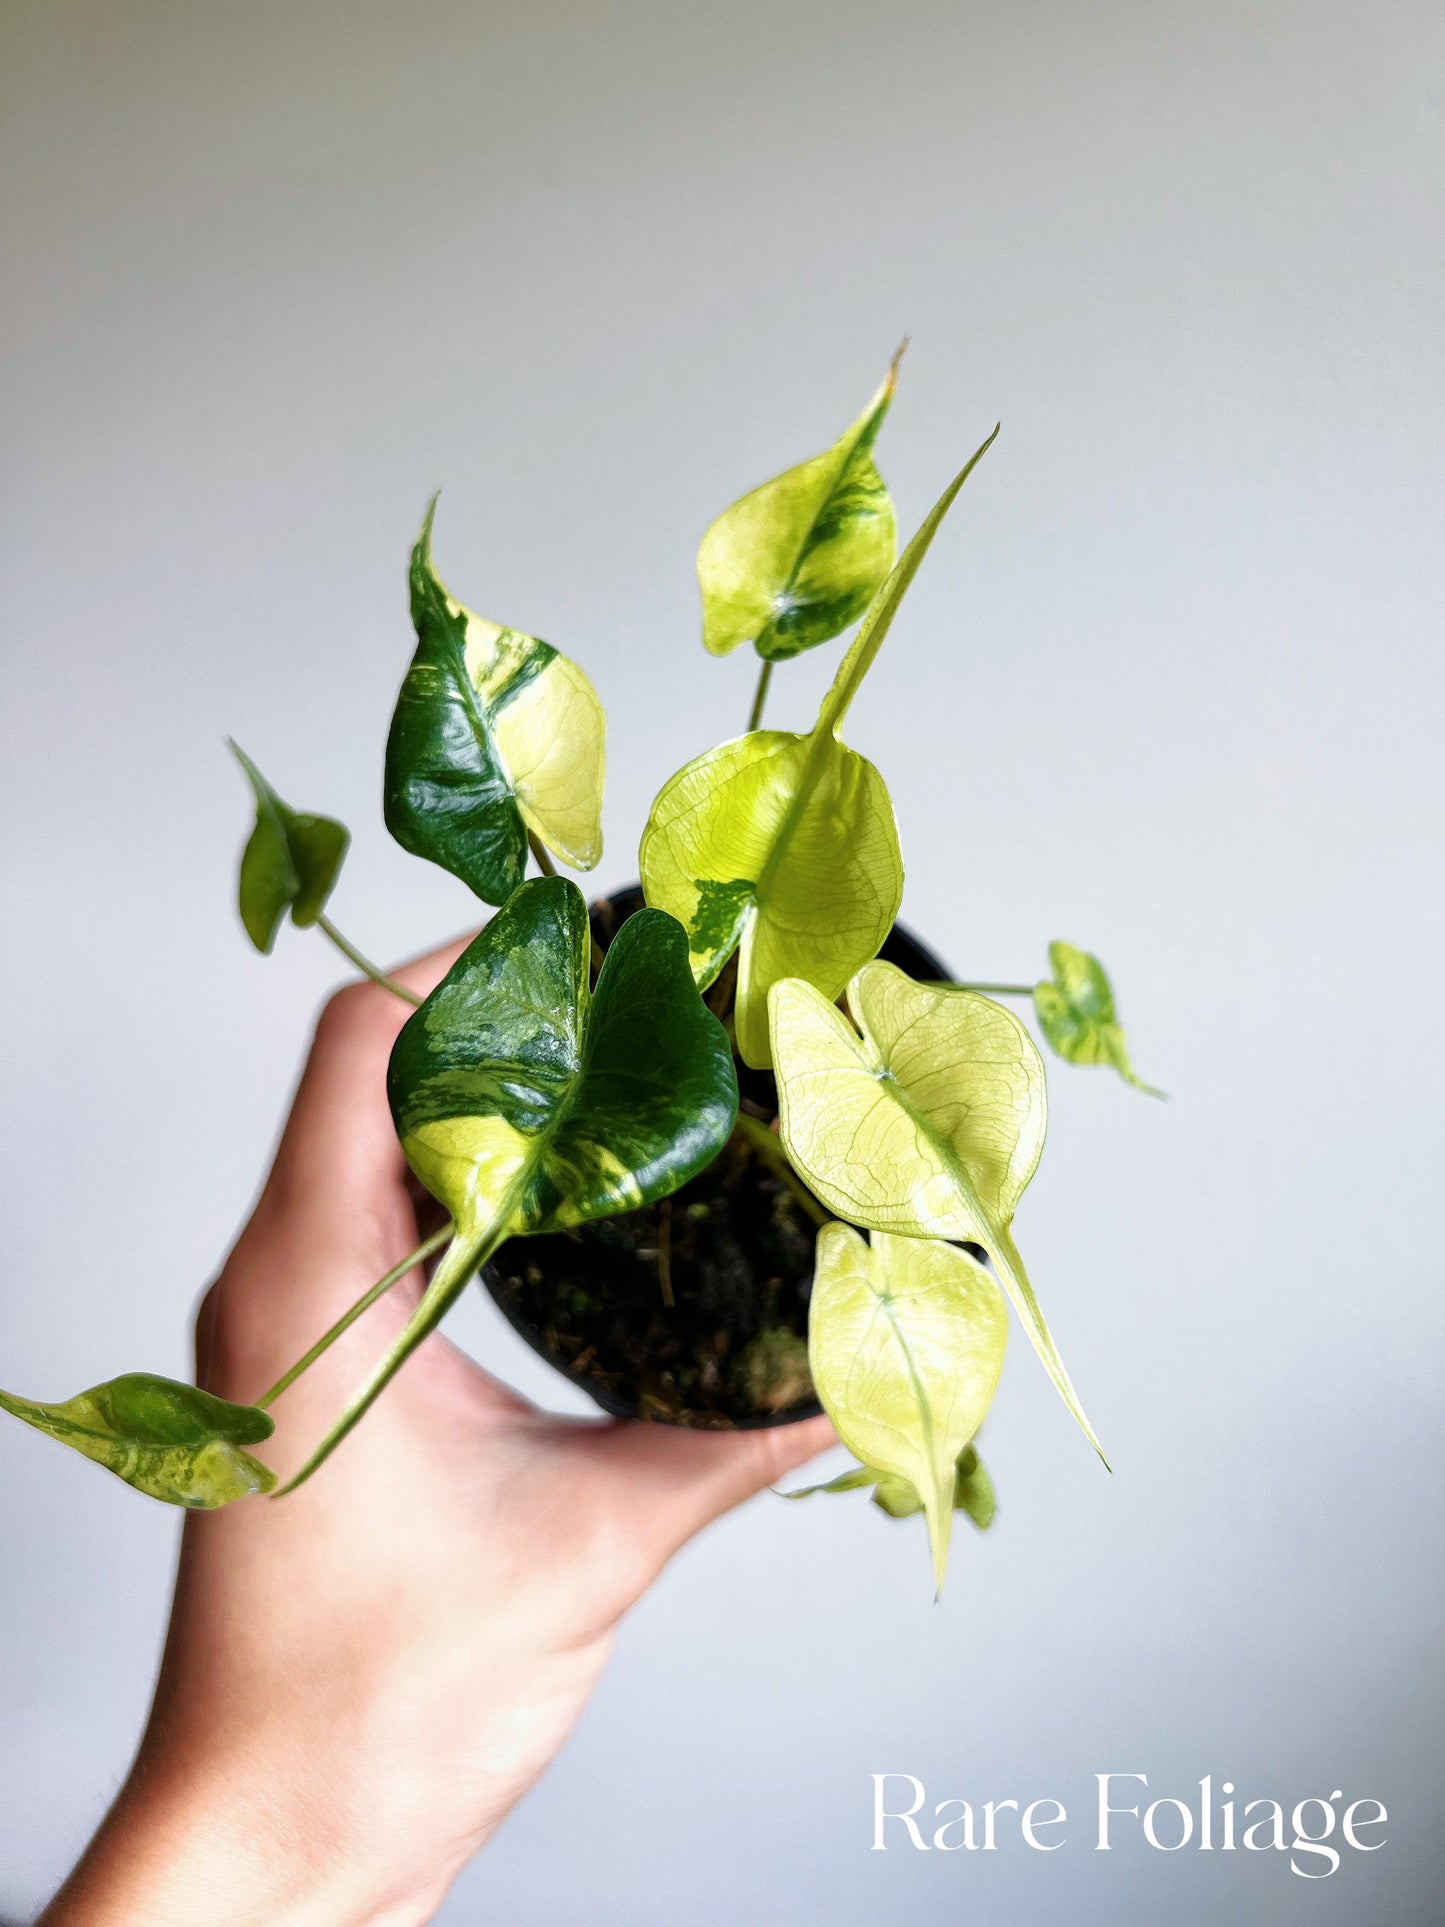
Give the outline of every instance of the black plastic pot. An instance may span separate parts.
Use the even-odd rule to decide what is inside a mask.
[[[700,1429],[747,1429],[797,1421],[819,1411],[807,1372],[806,1339],[815,1228],[830,1215],[808,1194],[754,1127],[750,1138],[739,1132],[708,1169],[664,1203],[568,1232],[514,1240],[482,1271],[481,1280],[516,1331],[549,1363],[614,1417],[651,1419]],[[879,955],[919,980],[947,980],[949,970],[904,928],[895,925]],[[762,1125],[777,1113],[773,1074],[738,1065],[741,1111]],[[591,906],[592,927],[603,949],[644,899],[635,885]]]

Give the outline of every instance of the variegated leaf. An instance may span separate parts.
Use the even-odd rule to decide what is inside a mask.
[[[895,389],[897,358],[862,414],[830,449],[752,490],[712,522],[700,546],[697,565],[703,604],[703,641],[710,653],[722,656],[749,641],[764,660],[786,659],[840,634],[863,614],[895,560],[897,533],[893,507],[871,453]]]
[[[944,492],[880,590],[842,663],[810,734],[760,730],[706,753],[671,778],[655,800],[639,853],[646,900],[678,917],[688,931],[691,966],[699,985],[707,987],[735,948],[740,948],[736,1009],[737,1042],[745,1064],[765,1068],[770,1061],[767,1016],[768,989],[782,977],[801,976],[831,999],[880,947],[898,911],[904,875],[891,802],[878,770],[837,736],[846,713],[947,510],[990,442],[991,435]]]
[[[777,983],[771,995],[772,1039],[783,1143],[797,1172],[827,1207],[854,1224],[905,1236],[978,1242],[987,1250],[1045,1367],[1080,1426],[1099,1449],[1045,1321],[1010,1231],[1015,1209],[1039,1162],[1048,1118],[1043,1062],[1024,1024],[1000,1004],[969,990],[918,985],[890,964],[872,963],[848,984],[848,1005],[857,1027],[811,985],[795,979]]]
[[[387,746],[384,797],[386,824],[403,847],[450,870],[487,902],[501,905],[524,878],[529,831],[562,861],[583,871],[594,866],[601,854],[601,808],[605,768],[605,717],[594,688],[577,664],[536,638],[478,617],[453,598],[434,570],[431,553],[434,498],[410,562],[411,606],[419,644],[397,701]]]

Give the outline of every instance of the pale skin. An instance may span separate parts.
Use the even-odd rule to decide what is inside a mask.
[[[525,1403],[438,1334],[424,1344],[361,1425],[307,1485],[280,1501],[258,1498],[187,1520],[161,1679],[135,1765],[116,1804],[40,1927],[410,1927],[431,1919],[457,1874],[544,1770],[570,1732],[606,1660],[619,1619],[695,1532],[834,1442],[826,1419],[731,1436],[552,1416]],[[197,1318],[197,1382],[236,1401],[254,1400],[377,1278],[420,1243],[415,1207],[384,1096],[385,1061],[409,1008],[378,986],[356,984],[327,1005],[264,1193]],[[263,1454],[284,1478],[299,1465],[417,1302],[421,1273],[407,1277],[276,1403],[277,1430]],[[413,991],[429,990],[459,952],[455,945],[396,973]]]

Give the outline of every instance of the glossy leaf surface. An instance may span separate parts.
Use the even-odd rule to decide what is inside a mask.
[[[1132,1086],[1157,1098],[1165,1095],[1139,1078],[1130,1062],[1123,1030],[1118,1022],[1111,984],[1098,958],[1057,939],[1048,947],[1052,979],[1039,982],[1033,992],[1035,1012],[1045,1038],[1057,1054],[1072,1065],[1110,1065]]]
[[[937,1586],[943,1585],[954,1502],[956,1463],[987,1413],[1002,1367],[1008,1331],[1003,1296],[987,1271],[958,1247],[938,1240],[874,1233],[871,1244],[846,1225],[832,1223],[819,1231],[809,1319],[809,1361],[815,1388],[841,1439],[865,1465],[906,1484],[920,1497],[927,1518]],[[888,1511],[907,1496],[888,1488],[879,1498]]]
[[[301,1475],[305,1476],[347,1432],[418,1343],[435,1327],[476,1269],[505,1238],[561,1229],[630,1210],[668,1195],[710,1163],[728,1139],[737,1114],[737,1084],[728,1033],[702,1002],[688,967],[685,935],[672,917],[644,908],[626,921],[609,947],[595,988],[589,992],[590,934],[585,900],[572,882],[555,876],[522,884],[403,1028],[392,1053],[387,1086],[398,1135],[412,1168],[455,1219],[456,1235],[404,1332]]]
[[[865,410],[830,449],[749,492],[714,521],[700,544],[697,566],[703,604],[703,641],[710,654],[725,655],[748,641],[765,660],[786,659],[840,634],[862,615],[895,561],[897,536],[896,516],[871,452],[896,387],[896,362]]]
[[[387,826],[404,848],[453,872],[487,902],[501,905],[524,878],[528,830],[566,864],[586,871],[601,857],[601,809],[605,767],[605,718],[597,694],[580,667],[542,641],[477,616],[454,599],[434,571],[431,552],[434,499],[410,561],[411,610],[419,642],[394,712],[386,753],[384,803]]]
[[[838,740],[838,729],[943,518],[992,436],[945,491],[879,592],[843,662],[809,735],[758,730],[696,758],[669,780],[655,801],[640,847],[641,878],[648,902],[672,913],[687,929],[692,970],[700,986],[711,984],[734,949],[740,949],[735,1021],[739,1052],[747,1064],[759,1069],[771,1063],[766,1000],[773,982],[798,976],[835,998],[860,964],[876,954],[897,915],[904,875],[891,802],[882,778],[872,764]]]
[[[249,781],[256,801],[256,822],[242,855],[238,881],[238,905],[243,925],[258,951],[270,953],[279,924],[289,909],[293,922],[303,928],[317,922],[332,891],[349,844],[349,833],[341,823],[329,818],[295,811],[285,804],[244,751],[233,741],[230,746]]]
[[[797,1173],[827,1207],[850,1222],[892,1234],[977,1242],[987,1250],[1036,1350],[1065,1402],[1097,1449],[1098,1445],[1059,1355],[1012,1237],[1011,1219],[1041,1155],[1048,1117],[1043,1062],[1024,1024],[1001,1005],[972,991],[918,985],[890,964],[870,963],[848,986],[848,1005],[858,1028],[812,986],[795,979],[776,984],[770,1000],[782,1139]]]
[[[102,1465],[139,1491],[167,1503],[195,1509],[214,1509],[251,1494],[269,1491],[276,1481],[273,1472],[243,1449],[269,1439],[274,1426],[268,1414],[254,1407],[236,1405],[188,1385],[147,1374],[128,1374],[88,1390],[61,1404],[43,1404],[0,1392],[0,1408]]]

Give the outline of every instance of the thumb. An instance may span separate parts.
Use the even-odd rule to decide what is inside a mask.
[[[622,1423],[598,1436],[596,1449],[620,1484],[619,1496],[633,1525],[644,1519],[660,1566],[705,1525],[839,1442],[829,1419],[821,1417],[741,1432],[699,1432],[653,1423]]]

